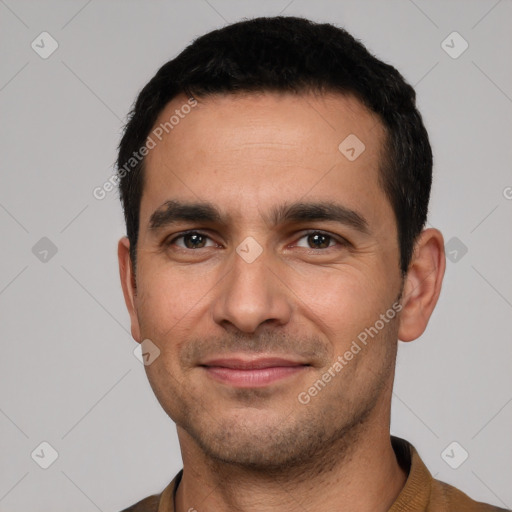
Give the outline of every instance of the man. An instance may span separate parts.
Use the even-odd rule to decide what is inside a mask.
[[[425,229],[432,174],[432,156],[428,137],[415,104],[415,92],[394,68],[379,61],[343,29],[292,17],[245,20],[200,37],[173,60],[163,66],[138,97],[119,148],[118,168],[127,232],[118,247],[120,274],[134,339],[142,345],[149,382],[165,412],[176,422],[184,468],[162,492],[144,499],[126,511],[190,512],[237,511],[483,511],[500,509],[474,501],[459,490],[433,479],[412,444],[390,435],[390,408],[398,339],[411,342],[423,333],[440,294],[445,267],[443,236],[437,229]]]

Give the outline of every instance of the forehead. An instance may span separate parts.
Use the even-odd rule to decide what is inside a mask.
[[[178,198],[192,201],[205,200],[216,203],[224,210],[230,209],[239,214],[255,215],[284,200],[295,201],[312,196],[338,202],[354,209],[365,209],[369,219],[392,213],[378,181],[379,168],[386,133],[378,118],[353,97],[339,94],[328,95],[264,93],[259,94],[214,95],[199,100],[196,106],[190,107],[190,100],[184,96],[175,97],[161,113],[151,135],[156,144],[146,157],[144,187],[141,208],[141,225],[148,220],[153,211],[170,199]],[[160,126],[159,138],[152,135]]]

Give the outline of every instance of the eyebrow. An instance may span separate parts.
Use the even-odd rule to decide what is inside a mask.
[[[318,202],[304,202],[286,203],[272,208],[270,215],[264,218],[267,223],[274,226],[287,223],[317,221],[333,221],[352,228],[364,234],[370,234],[368,221],[359,213],[342,205],[329,201],[322,201]],[[222,224],[228,224],[232,216],[222,214],[216,206],[208,202],[184,202],[176,200],[169,200],[159,207],[150,217],[149,226],[149,231],[158,231],[163,228],[181,222],[202,222]]]

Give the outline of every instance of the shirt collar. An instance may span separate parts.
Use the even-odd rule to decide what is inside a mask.
[[[430,499],[433,477],[421,459],[413,445],[405,440],[391,435],[391,442],[400,466],[408,473],[408,477],[404,486],[388,512],[405,512],[426,510]]]

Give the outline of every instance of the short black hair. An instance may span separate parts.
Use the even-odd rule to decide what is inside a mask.
[[[144,157],[132,158],[144,147],[160,113],[172,99],[182,93],[191,98],[220,94],[275,92],[301,94],[310,92],[352,94],[371,111],[377,114],[386,130],[386,138],[378,180],[391,204],[396,218],[400,253],[399,265],[403,276],[407,272],[416,239],[426,223],[432,178],[432,153],[426,129],[416,105],[416,92],[394,67],[381,61],[368,52],[364,45],[343,29],[327,23],[317,23],[300,17],[278,16],[244,20],[210,32],[196,39],[175,58],[163,65],[140,93],[132,109],[120,143],[117,164],[117,176],[130,246],[130,255],[135,272],[140,209],[144,180]]]

